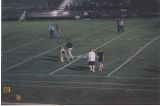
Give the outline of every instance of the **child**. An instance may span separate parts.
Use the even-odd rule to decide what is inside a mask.
[[[91,71],[94,72],[95,72],[95,65],[96,55],[93,49],[90,49],[90,52],[88,54],[88,64],[90,68]]]
[[[63,64],[64,62],[64,57],[66,57],[68,61],[69,61],[68,57],[64,48],[65,47],[61,47],[60,50],[60,60]]]

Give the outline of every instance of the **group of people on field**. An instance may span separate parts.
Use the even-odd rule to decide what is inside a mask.
[[[100,49],[99,48],[96,54],[93,49],[90,49],[90,53],[89,51],[87,58],[88,58],[88,63],[90,70],[90,71],[95,72],[95,67],[96,61],[97,61],[99,65],[99,69],[101,72],[104,68],[103,61],[104,63],[104,54],[102,50]],[[65,46],[61,46],[60,49],[60,55],[59,53],[60,60],[63,64],[65,60],[65,57],[69,62],[73,60],[74,60],[75,57],[72,54],[72,53],[74,50],[73,44],[72,43],[70,39],[68,39]],[[53,25],[50,25],[49,28],[50,37],[52,37],[56,39],[60,39],[60,32],[59,28],[57,24]],[[122,18],[117,18],[117,32],[122,33],[120,32],[124,32],[124,19]]]
[[[93,49],[90,49],[90,53],[89,51],[87,58],[88,58],[88,63],[90,70],[90,71],[95,72],[95,67],[96,61],[97,61],[99,65],[99,69],[101,72],[104,68],[103,61],[104,63],[104,54],[102,50],[100,49],[99,48],[96,54]],[[63,64],[65,60],[65,57],[69,62],[73,60],[74,60],[75,57],[72,55],[73,49],[74,51],[73,45],[70,40],[68,40],[65,46],[64,48],[64,46],[60,47],[60,60]]]
[[[90,70],[90,71],[95,72],[95,67],[96,61],[97,61],[99,65],[99,69],[101,72],[104,68],[103,61],[104,63],[104,54],[102,50],[100,49],[99,48],[96,54],[93,49],[90,49],[90,52],[88,54],[88,63]]]

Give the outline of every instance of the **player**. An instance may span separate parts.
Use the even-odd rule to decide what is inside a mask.
[[[73,45],[70,39],[68,39],[66,45],[66,47],[68,54],[69,61],[70,59],[73,60],[74,58],[72,54],[74,47],[73,49]]]
[[[88,64],[89,66],[91,71],[94,72],[95,72],[95,67],[96,55],[93,49],[90,49],[90,52],[88,54]]]
[[[58,24],[55,24],[55,37],[58,39],[60,39],[60,30]]]
[[[124,32],[124,20],[125,19],[121,18],[119,24],[120,28],[120,32]]]
[[[50,25],[48,28],[48,30],[50,34],[50,39],[51,37],[55,38],[55,29],[54,25]]]
[[[120,29],[120,20],[122,19],[118,18],[117,19],[117,32],[121,32]]]
[[[64,62],[64,57],[66,57],[69,62],[69,60],[65,50],[63,46],[61,47],[60,48],[60,60],[63,64]]]
[[[99,69],[101,72],[104,68],[103,61],[104,63],[104,54],[102,50],[100,49],[98,49],[97,56],[97,60],[99,65]]]

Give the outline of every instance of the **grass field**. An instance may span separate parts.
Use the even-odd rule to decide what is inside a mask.
[[[144,19],[126,19],[125,24],[125,33],[117,33],[116,28],[116,22],[114,19],[104,20],[62,20],[40,21],[9,22],[2,22],[2,67],[1,71],[2,89],[2,104],[13,104],[17,103],[38,104],[81,104],[102,105],[109,104],[160,104],[160,77],[159,79],[160,65],[160,25],[156,18],[150,18]],[[90,48],[94,48],[96,50],[101,47],[105,54],[104,71],[98,71],[98,65],[96,65],[96,72],[90,72],[88,67],[87,58],[76,58],[74,61],[70,62],[61,63],[58,56],[59,51],[58,46],[65,44],[67,39],[71,39],[75,48],[74,55],[77,56],[87,54]],[[48,29],[48,25],[53,23],[57,23],[61,30],[61,40],[57,40],[49,38]],[[4,90],[5,87],[10,87],[11,92],[6,93]],[[21,95],[21,100],[16,100],[16,95]]]

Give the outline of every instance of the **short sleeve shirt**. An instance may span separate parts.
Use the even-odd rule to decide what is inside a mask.
[[[95,61],[96,60],[96,56],[95,52],[92,51],[88,53],[88,60],[91,61]]]
[[[102,50],[101,52],[97,52],[98,60],[99,62],[101,60],[102,62],[104,54]]]

